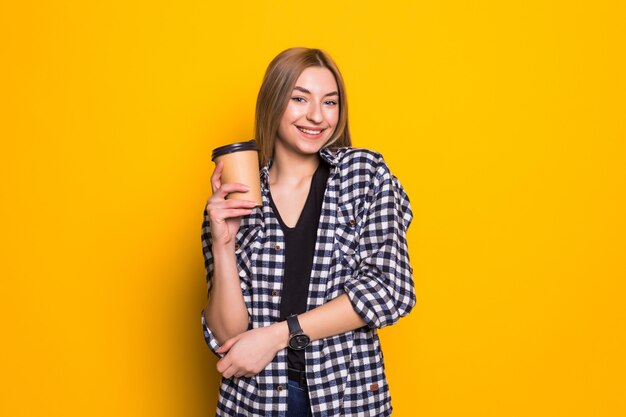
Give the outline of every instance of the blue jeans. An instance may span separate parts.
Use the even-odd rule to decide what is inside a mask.
[[[311,417],[311,412],[308,394],[307,386],[302,386],[296,381],[290,379],[288,382],[288,400],[287,417]]]

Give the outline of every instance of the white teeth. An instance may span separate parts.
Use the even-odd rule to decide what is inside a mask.
[[[311,130],[298,127],[298,129],[305,133],[309,134],[314,135],[321,133],[321,130]]]

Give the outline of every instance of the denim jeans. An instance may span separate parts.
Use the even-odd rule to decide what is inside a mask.
[[[287,417],[311,417],[311,413],[307,387],[306,386],[302,386],[296,381],[290,379],[288,382],[288,402]]]

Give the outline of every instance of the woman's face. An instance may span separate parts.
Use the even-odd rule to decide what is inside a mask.
[[[337,83],[331,71],[323,67],[309,67],[304,70],[297,80],[286,109],[282,117],[279,127],[274,150],[293,152],[302,155],[308,155],[316,153],[326,144],[333,134],[339,118],[339,100]]]

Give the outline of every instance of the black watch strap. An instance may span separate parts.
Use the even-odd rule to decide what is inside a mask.
[[[287,321],[289,332],[289,338],[288,347],[294,350],[301,350],[305,349],[309,345],[311,341],[309,336],[305,335],[300,325],[297,315],[291,315],[287,317]]]
[[[291,335],[295,334],[302,331],[301,327],[299,323],[298,316],[296,315],[291,315],[287,317],[287,321],[289,333]]]

